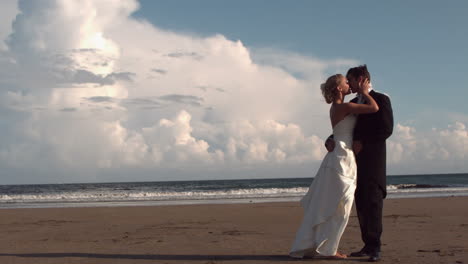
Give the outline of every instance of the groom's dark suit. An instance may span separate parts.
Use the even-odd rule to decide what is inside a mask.
[[[372,114],[362,114],[358,116],[357,122],[354,131],[354,140],[362,141],[363,147],[360,153],[356,156],[357,168],[357,186],[355,194],[355,198],[356,208],[361,229],[362,239],[365,244],[365,251],[370,252],[380,252],[382,227],[382,216],[383,200],[386,196],[386,139],[392,134],[393,128],[393,114],[389,97],[383,94],[373,91],[369,93],[379,106],[379,111]],[[351,101],[357,103],[357,97]]]

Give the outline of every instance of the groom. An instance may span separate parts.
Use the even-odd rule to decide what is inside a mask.
[[[360,226],[362,239],[365,245],[360,251],[351,253],[352,257],[369,257],[369,261],[374,262],[380,260],[382,224],[382,218],[383,200],[386,196],[386,139],[392,134],[393,128],[393,117],[391,103],[389,97],[381,93],[375,91],[371,88],[369,93],[379,106],[379,111],[372,114],[359,115],[354,131],[354,141],[353,148],[356,154],[357,172],[357,185],[355,193],[355,203]],[[357,90],[360,83],[367,78],[370,82],[370,75],[365,64],[348,70],[347,77],[351,89],[354,94]],[[332,151],[334,147],[334,143],[333,139],[329,138],[326,143],[327,150]],[[359,95],[350,102],[359,103],[363,103],[363,99]]]

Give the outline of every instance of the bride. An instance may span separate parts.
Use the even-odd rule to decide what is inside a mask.
[[[354,198],[354,193],[356,186],[356,173],[357,169],[354,154],[352,149],[353,139],[353,132],[356,120],[356,114],[374,113],[378,111],[378,105],[368,92],[370,85],[367,79],[359,83],[358,94],[366,102],[362,104],[344,103],[344,97],[352,92],[346,78],[339,73],[330,77],[321,86],[322,93],[327,103],[331,103],[330,116],[336,147],[326,155],[307,193],[301,200],[301,204],[304,210],[304,216],[289,255],[294,258],[300,258],[317,255],[335,258],[346,258],[347,256],[337,252],[338,245],[348,221]]]

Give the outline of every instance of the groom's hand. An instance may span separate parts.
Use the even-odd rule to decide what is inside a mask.
[[[359,154],[359,153],[362,149],[363,148],[362,143],[361,141],[353,141],[353,150],[355,154],[355,155]]]
[[[334,150],[335,146],[335,142],[332,138],[328,138],[325,143],[325,146],[328,152],[332,152]]]

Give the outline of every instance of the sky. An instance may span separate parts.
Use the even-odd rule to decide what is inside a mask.
[[[373,88],[391,97],[395,120],[394,134],[387,141],[387,167],[389,175],[448,173],[468,173],[468,109],[464,101],[468,94],[468,86],[464,80],[468,73],[468,3],[464,1],[393,1],[389,2],[365,1],[212,1],[62,0],[20,1],[6,0],[0,2],[0,165],[0,183],[6,184],[224,179],[313,177],[326,151],[322,143],[331,132],[327,106],[318,88],[329,75],[346,72],[350,67],[367,64],[372,77]]]

